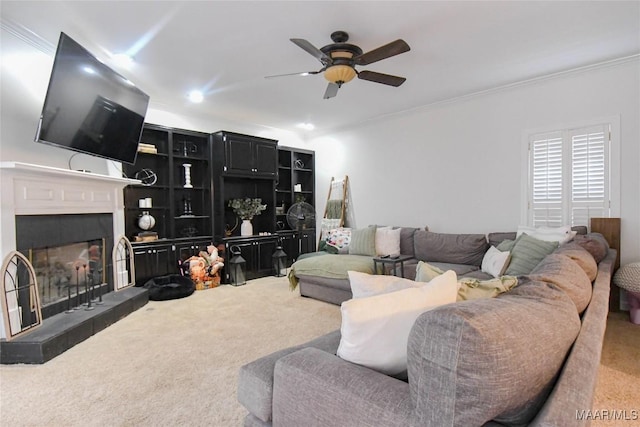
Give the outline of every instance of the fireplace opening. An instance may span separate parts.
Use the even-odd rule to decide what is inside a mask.
[[[111,253],[113,246],[112,214],[70,214],[68,215],[30,215],[16,216],[16,237],[18,250],[28,258],[35,270],[39,294],[42,307],[42,318],[45,319],[56,314],[86,306],[99,300],[107,293],[113,290]]]
[[[95,301],[101,298],[104,291],[102,285],[106,283],[105,256],[104,250],[105,244],[104,238],[82,242],[66,244],[54,247],[30,248],[28,258],[35,271],[41,304],[44,311],[51,311],[50,305],[66,305],[66,309],[76,308],[90,300]]]

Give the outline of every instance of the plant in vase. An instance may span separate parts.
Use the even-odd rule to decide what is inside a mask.
[[[262,204],[261,198],[250,198],[246,198],[230,199],[228,206],[232,208],[235,214],[243,220],[241,227],[241,236],[253,235],[253,228],[251,222],[254,216],[259,215],[267,208],[266,204]]]

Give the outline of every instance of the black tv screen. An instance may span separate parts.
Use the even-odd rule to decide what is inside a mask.
[[[36,141],[76,151],[131,164],[135,162],[138,146],[149,101],[149,96],[136,87],[133,83],[101,62],[80,45],[64,33],[61,33],[45,100],[36,136]]]

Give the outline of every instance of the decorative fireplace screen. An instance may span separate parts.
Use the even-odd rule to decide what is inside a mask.
[[[8,340],[41,324],[42,320],[41,308],[34,269],[25,256],[18,252],[14,251],[7,256],[0,271],[2,283],[1,307],[6,328],[5,335]]]
[[[82,242],[65,244],[53,247],[37,248],[28,249],[29,258],[35,270],[38,285],[43,307],[68,300],[73,296],[79,299],[87,292],[92,291],[106,282],[105,259],[105,239],[96,239]],[[91,292],[92,298],[97,296],[97,292]]]

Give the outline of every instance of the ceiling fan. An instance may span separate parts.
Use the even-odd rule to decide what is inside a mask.
[[[331,34],[332,43],[319,49],[305,39],[293,38],[289,40],[319,60],[323,65],[321,70],[270,76],[265,77],[270,78],[294,75],[313,75],[323,73],[329,83],[324,95],[324,99],[335,97],[342,84],[349,82],[357,75],[359,79],[365,80],[397,87],[404,83],[407,78],[365,70],[357,71],[355,65],[368,65],[387,58],[409,51],[410,47],[404,40],[399,39],[365,53],[358,46],[347,43],[349,36],[345,31],[336,31]]]

